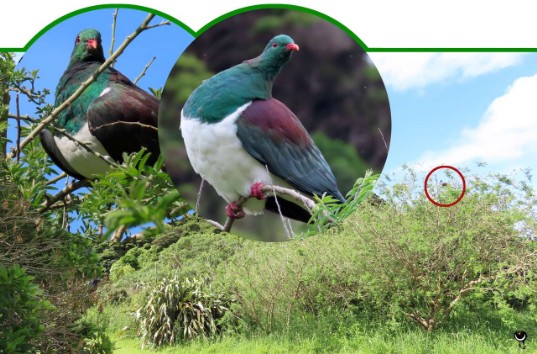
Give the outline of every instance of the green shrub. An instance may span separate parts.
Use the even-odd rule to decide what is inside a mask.
[[[149,244],[129,250],[126,254],[113,264],[110,275],[116,289],[126,289],[130,295],[148,287],[152,287],[161,279],[176,275],[180,277],[212,278],[219,267],[247,242],[242,238],[227,234],[222,234],[215,228],[200,218],[190,217],[179,223],[171,230],[157,237]]]
[[[468,187],[464,200],[450,208],[437,207],[424,197],[422,181],[410,172],[405,181],[378,188],[383,201],[358,204],[354,213],[319,236],[277,244],[253,243],[237,251],[215,279],[218,285],[234,296],[238,302],[231,310],[245,323],[267,332],[294,327],[299,317],[311,314],[315,316],[328,310],[343,312],[351,310],[361,317],[375,318],[379,321],[397,326],[404,322],[410,322],[430,331],[447,321],[460,304],[469,301],[476,308],[494,305],[495,315],[507,325],[514,325],[515,314],[509,301],[516,298],[526,301],[525,308],[535,311],[535,304],[529,296],[537,291],[537,282],[534,275],[537,270],[537,243],[531,239],[536,233],[534,210],[535,196],[527,186],[499,176],[492,176],[487,179],[467,176]]]
[[[333,311],[343,313],[355,307],[358,300],[358,290],[360,286],[357,265],[357,251],[353,244],[353,237],[347,235],[334,237],[333,235],[325,234],[282,243],[252,242],[235,254],[224,267],[220,267],[220,273],[215,279],[215,284],[238,300],[232,308],[234,315],[240,318],[244,325],[260,329],[268,333],[284,329],[288,330],[302,321],[304,317],[314,317],[322,313]]]
[[[35,300],[45,305],[49,300],[53,306],[38,306],[23,315],[39,322],[39,331],[34,327],[29,333],[19,332],[25,335],[24,345],[33,345],[34,351],[47,352],[66,352],[75,348],[83,339],[72,326],[92,303],[93,296],[89,281],[101,274],[101,268],[96,255],[92,250],[93,244],[91,240],[67,232],[57,225],[57,220],[49,220],[46,215],[37,212],[23,197],[7,171],[4,163],[0,163],[0,230],[0,238],[2,242],[0,249],[0,265],[5,269],[12,269],[3,275],[5,279],[22,281],[17,286],[29,287],[26,291],[22,291],[19,300],[32,299],[32,294],[37,294]],[[16,269],[22,269],[33,279],[15,276]],[[0,295],[9,300],[9,291],[4,291],[4,286],[0,286]],[[38,286],[30,286],[32,282]],[[13,294],[19,294],[14,289]],[[17,343],[14,339],[10,343]]]
[[[109,354],[113,353],[114,347],[113,343],[106,333],[110,317],[100,311],[94,309],[90,309],[86,313],[74,326],[74,330],[79,333],[81,338],[85,338],[79,343],[78,352],[81,354]]]
[[[117,262],[113,264],[112,265],[110,269],[110,280],[115,281],[119,279],[128,274],[131,274],[135,272],[135,269],[129,264],[125,264],[118,262]]]
[[[150,293],[146,304],[137,311],[137,316],[143,340],[157,345],[170,344],[199,337],[207,338],[219,334],[222,329],[219,321],[228,309],[228,301],[218,294],[211,292],[204,282],[194,279],[181,279],[177,277],[163,279]]]
[[[42,290],[35,284],[31,281],[35,278],[27,274],[25,270],[17,265],[6,267],[0,265],[0,310],[0,352],[5,353],[17,353],[30,352],[34,347],[30,342],[42,333],[43,329],[41,322],[44,316],[44,312],[51,306],[50,303],[42,298]]]
[[[532,239],[536,234],[535,219],[532,210],[536,204],[534,194],[522,174],[510,179],[504,175],[478,176],[467,174],[467,191],[461,202],[454,206],[445,208],[436,206],[426,199],[422,190],[422,180],[412,171],[408,171],[406,181],[382,187],[386,202],[379,205],[364,205],[347,224],[346,232],[356,235],[355,247],[360,250],[358,255],[360,278],[364,286],[359,292],[370,303],[377,304],[388,317],[408,318],[429,331],[448,319],[454,309],[472,293],[474,305],[488,301],[503,298],[516,288],[520,294],[535,292],[537,287],[533,274],[537,268],[535,253],[537,245]],[[461,180],[446,172],[443,184],[456,187],[449,188],[438,186],[439,198],[453,199],[452,194]],[[497,316],[507,319],[511,307],[505,302],[496,302]]]

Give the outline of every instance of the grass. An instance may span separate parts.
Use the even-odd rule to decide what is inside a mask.
[[[134,250],[117,263],[116,270],[123,264],[136,263],[136,270],[121,275],[119,271],[102,290],[102,300],[105,305],[98,318],[109,316],[108,333],[115,342],[116,353],[375,353],[383,354],[398,353],[448,354],[471,353],[537,353],[537,342],[534,338],[537,325],[537,311],[533,300],[517,309],[510,307],[506,301],[513,296],[510,289],[518,289],[516,295],[525,298],[535,293],[534,278],[500,277],[497,284],[486,284],[487,290],[477,289],[459,301],[449,314],[438,317],[434,331],[427,332],[404,316],[411,310],[427,315],[431,309],[426,301],[429,292],[449,296],[440,304],[450,304],[454,289],[460,289],[456,283],[445,284],[437,279],[447,279],[444,269],[454,262],[455,255],[463,264],[468,257],[479,258],[478,248],[468,247],[467,255],[454,245],[439,264],[435,243],[424,244],[418,230],[427,236],[428,225],[435,221],[438,214],[428,209],[419,209],[413,221],[405,222],[402,232],[391,230],[391,220],[396,220],[395,226],[402,226],[402,221],[388,213],[377,219],[352,220],[319,236],[282,244],[255,243],[216,235],[211,231],[182,235],[178,241],[165,249]],[[166,347],[156,348],[149,345],[142,349],[133,314],[144,301],[143,292],[151,289],[156,280],[169,273],[184,276],[209,276],[215,288],[228,292],[230,298],[238,299],[232,310],[239,319],[232,316],[227,324],[232,332],[224,332],[224,337],[214,340],[198,340]],[[391,259],[399,260],[401,251],[409,260],[420,254],[420,261],[430,260],[430,265],[399,272],[404,262],[385,262]],[[383,247],[369,247],[389,237],[392,233],[397,233],[387,245],[404,245],[391,253],[379,254]],[[518,328],[529,332],[529,341],[523,351],[512,335]],[[492,269],[503,254],[498,254],[498,258],[476,265],[477,269]],[[465,231],[474,220],[466,218],[464,210],[457,214]],[[474,231],[482,235],[498,232],[498,226],[483,231],[480,225]],[[471,233],[460,235],[455,232],[448,241],[471,235],[467,242],[476,240]],[[365,233],[363,225],[370,225],[369,236],[355,237],[358,231]],[[483,225],[490,225],[489,214],[483,216]],[[399,277],[402,281],[392,286],[394,277]],[[475,204],[478,211],[491,209]],[[527,244],[527,252],[533,250],[534,244]],[[454,275],[466,277],[466,267],[463,273]],[[517,256],[521,249],[512,247]],[[477,203],[482,199],[465,199]],[[129,295],[117,297],[119,291]],[[422,288],[415,289],[418,279]],[[371,212],[377,206],[367,206]],[[379,277],[379,269],[386,273]],[[452,232],[451,223],[446,230]],[[480,247],[490,247],[484,242]]]
[[[260,353],[333,353],[396,354],[427,354],[431,353],[440,354],[460,354],[469,353],[492,354],[521,353],[537,353],[537,346],[535,342],[528,342],[524,351],[522,351],[510,332],[473,333],[466,331],[452,333],[446,332],[440,332],[432,334],[419,330],[406,331],[389,335],[383,329],[372,333],[360,331],[350,334],[326,334],[318,333],[310,335],[286,335],[282,334],[243,336],[228,336],[216,341],[195,341],[182,345],[164,347],[159,349],[149,346],[142,350],[139,339],[121,338],[115,340],[116,349],[114,353],[144,354],[153,352],[162,353],[235,353],[239,354]]]

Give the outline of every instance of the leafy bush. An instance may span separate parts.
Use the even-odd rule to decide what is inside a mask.
[[[110,318],[99,310],[91,309],[85,313],[83,317],[76,322],[75,327],[75,331],[79,333],[84,339],[79,345],[79,354],[112,354],[115,346],[106,333],[106,332]]]
[[[304,317],[314,318],[318,315],[334,311],[342,314],[348,310],[352,309],[358,298],[358,290],[361,284],[358,277],[359,271],[357,267],[357,250],[353,246],[353,237],[348,235],[335,236],[326,234],[282,243],[272,243],[252,242],[237,252],[228,262],[225,267],[220,267],[220,273],[215,279],[215,285],[220,287],[237,299],[237,303],[232,306],[232,311],[246,327],[258,328],[267,333],[282,330],[288,330],[302,321]]]
[[[152,290],[146,304],[137,311],[137,318],[144,341],[154,343],[155,345],[172,344],[184,340],[188,340],[198,337],[211,337],[221,332],[219,321],[228,309],[228,301],[223,299],[221,295],[211,292],[204,282],[196,279],[181,279],[177,277],[164,279]]]
[[[53,306],[40,306],[32,310],[32,315],[38,321],[42,330],[38,332],[31,330],[32,336],[25,339],[25,344],[34,346],[35,350],[46,352],[56,351],[64,352],[76,347],[83,339],[83,335],[77,332],[73,325],[91,304],[93,298],[88,280],[101,275],[101,269],[97,257],[92,250],[92,242],[79,236],[73,235],[58,227],[55,222],[45,219],[24,199],[8,173],[5,165],[1,163],[0,168],[0,198],[2,202],[0,206],[0,235],[2,246],[0,250],[0,265],[6,269],[20,267],[40,285],[39,293],[44,293],[38,301],[49,301]],[[28,288],[28,294],[32,294],[32,290]]]
[[[43,299],[42,290],[31,281],[35,278],[26,273],[24,269],[19,266],[15,265],[13,266],[0,266],[0,304],[0,352],[4,353],[19,353],[31,351],[34,347],[30,342],[42,333],[43,329],[42,323],[44,311],[51,306],[49,302]]]
[[[242,238],[223,233],[202,219],[195,216],[190,216],[175,223],[173,229],[153,239],[145,239],[142,245],[127,245],[123,242],[119,244],[115,243],[107,243],[109,247],[103,249],[107,264],[113,263],[110,268],[110,276],[99,283],[98,293],[98,302],[91,311],[96,308],[102,310],[101,315],[110,316],[111,320],[108,326],[108,331],[121,338],[130,337],[135,338],[138,325],[133,315],[137,310],[146,304],[152,290],[162,279],[176,276],[181,279],[188,278],[204,279],[209,282],[214,277],[218,268],[225,267],[226,261],[239,249],[249,242]]]
[[[111,266],[111,277],[116,288],[124,288],[131,294],[147,285],[153,287],[159,279],[176,275],[180,277],[212,278],[219,267],[247,242],[242,238],[227,234],[224,234],[201,218],[190,216],[174,224],[173,229],[151,240],[142,247],[133,248]]]
[[[423,194],[421,179],[412,171],[408,171],[402,182],[380,185],[379,192],[382,198],[357,205],[354,213],[319,236],[278,244],[251,244],[237,251],[220,273],[215,281],[239,301],[232,309],[243,321],[268,332],[293,326],[298,316],[321,313],[329,309],[336,311],[353,311],[360,316],[370,316],[397,324],[410,321],[430,331],[448,319],[461,303],[471,301],[474,307],[485,306],[493,302],[497,318],[513,322],[509,299],[521,298],[530,303],[528,295],[537,292],[537,282],[534,275],[537,270],[537,244],[533,239],[536,233],[534,210],[536,197],[526,183],[495,175],[483,179],[469,175],[466,195],[460,203],[450,208],[441,208],[430,203]],[[535,311],[535,306],[526,305],[527,309]]]
[[[91,224],[104,225],[107,231],[100,237],[105,240],[114,232],[125,228],[149,224],[153,224],[154,228],[146,228],[143,233],[144,237],[157,235],[165,231],[167,227],[165,223],[166,219],[173,221],[185,214],[190,208],[179,195],[168,174],[162,170],[163,160],[162,156],[152,165],[147,164],[150,155],[143,149],[137,153],[123,156],[124,164],[112,168],[106,174],[92,183],[92,191],[81,200],[79,210],[79,218],[83,219],[89,232],[95,231]],[[117,234],[115,241],[121,240]]]

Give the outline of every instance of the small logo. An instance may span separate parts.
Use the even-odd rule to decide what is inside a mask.
[[[515,332],[514,335],[515,340],[518,341],[520,346],[525,347],[525,343],[524,343],[527,338],[527,333],[524,331],[520,330]]]

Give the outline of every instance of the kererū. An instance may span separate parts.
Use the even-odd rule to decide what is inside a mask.
[[[105,69],[73,103],[61,112],[56,121],[56,126],[63,129],[77,140],[83,143],[95,151],[118,162],[122,162],[122,153],[139,152],[143,146],[151,153],[148,163],[154,163],[160,154],[157,128],[159,100],[132,83],[128,78],[112,67]],[[105,60],[99,31],[92,29],[85,29],[77,35],[69,64],[57,86],[55,96],[55,106],[57,107],[70,97],[79,87],[81,83],[87,80]],[[55,164],[68,174],[78,179],[93,178],[94,174],[106,173],[110,165],[106,162],[63,135],[44,129],[40,134],[42,146]]]
[[[311,215],[304,207],[286,199],[271,197],[265,198],[261,190],[263,185],[272,184],[292,188],[308,196],[328,194],[340,202],[346,201],[337,186],[336,180],[327,162],[297,117],[280,101],[272,97],[272,87],[274,81],[293,53],[300,48],[288,35],[278,35],[269,41],[261,55],[225,70],[204,81],[190,96],[182,109],[180,127],[189,159],[194,170],[212,185],[220,196],[229,203],[225,209],[229,218],[240,218],[247,214],[260,214],[265,209],[278,213],[278,204],[283,216],[308,223]],[[241,209],[236,202],[241,196],[246,197],[255,196],[247,201]]]

